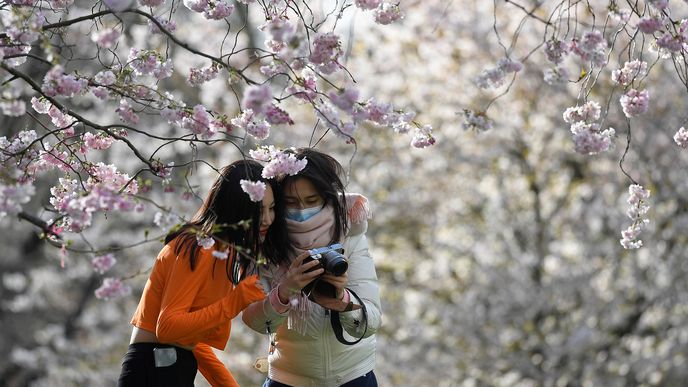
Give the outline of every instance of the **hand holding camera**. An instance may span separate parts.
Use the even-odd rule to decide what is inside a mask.
[[[293,261],[278,288],[278,294],[279,298],[282,303],[288,303],[291,295],[299,292],[307,285],[324,273],[324,269],[319,267],[320,262],[316,260],[311,260],[308,262],[304,263],[305,258],[310,257],[310,252],[306,251],[300,255]]]

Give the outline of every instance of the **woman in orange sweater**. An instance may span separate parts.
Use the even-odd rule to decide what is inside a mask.
[[[255,262],[263,257],[270,263],[275,258],[286,256],[284,249],[288,246],[284,222],[283,207],[278,190],[270,186],[275,183],[261,178],[262,167],[258,163],[242,160],[225,167],[192,220],[167,236],[146,284],[138,307],[131,321],[133,328],[128,351],[124,357],[118,386],[192,386],[198,369],[212,386],[239,386],[231,374],[213,352],[212,347],[223,350],[229,338],[231,320],[248,305],[265,297],[264,293],[252,271]],[[266,187],[262,202],[253,202],[241,187],[240,180],[263,181]]]

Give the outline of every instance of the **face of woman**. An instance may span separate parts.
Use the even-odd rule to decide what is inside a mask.
[[[294,180],[287,184],[284,189],[285,199],[285,204],[288,209],[304,209],[316,207],[322,207],[324,200],[322,196],[318,192],[313,184],[306,178],[301,177]]]
[[[273,222],[275,217],[275,206],[274,195],[271,186],[267,185],[262,202],[261,212],[260,235],[261,241],[264,240],[270,226]]]

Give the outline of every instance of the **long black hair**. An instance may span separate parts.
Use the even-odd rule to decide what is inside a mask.
[[[284,205],[281,190],[273,180],[267,180],[261,177],[262,167],[258,162],[247,160],[239,160],[223,168],[210,190],[203,203],[191,220],[179,229],[168,234],[165,239],[166,244],[179,237],[174,254],[188,254],[191,270],[194,270],[200,249],[196,239],[197,235],[212,237],[218,242],[224,242],[234,247],[235,255],[227,259],[225,268],[228,278],[234,282],[238,282],[248,274],[248,268],[263,255],[270,262],[278,261],[287,254],[288,242],[284,217]],[[275,199],[275,218],[268,231],[265,241],[261,244],[259,236],[261,219],[262,202],[253,202],[240,186],[240,180],[262,181],[271,186]],[[237,268],[241,275],[237,276]],[[241,249],[241,254],[235,253]]]
[[[347,207],[345,195],[345,188],[341,178],[344,174],[344,169],[338,161],[332,157],[324,153],[312,148],[300,148],[293,151],[297,159],[306,159],[307,163],[303,170],[292,176],[286,176],[281,183],[285,187],[299,178],[306,178],[312,183],[319,194],[324,200],[323,206],[330,205],[334,208],[334,232],[330,244],[338,242],[341,236],[346,235],[349,226],[347,218]]]

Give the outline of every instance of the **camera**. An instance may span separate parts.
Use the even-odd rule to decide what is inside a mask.
[[[344,249],[342,245],[338,243],[328,246],[309,250],[310,256],[304,259],[303,264],[314,260],[318,260],[320,264],[311,270],[313,270],[322,267],[327,272],[337,276],[343,275],[348,270],[348,263],[343,254],[344,253]]]

